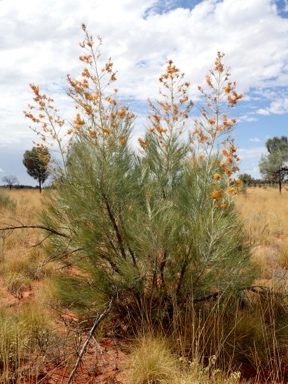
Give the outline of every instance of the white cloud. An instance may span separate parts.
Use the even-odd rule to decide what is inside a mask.
[[[261,155],[264,154],[264,155],[267,154],[267,150],[266,147],[256,147],[254,148],[248,148],[250,149],[243,148],[239,148],[237,152],[241,160],[241,161],[252,160],[256,160],[260,159]]]
[[[24,119],[22,111],[31,100],[28,84],[32,82],[51,89],[53,98],[60,100],[59,105],[66,109],[64,98],[65,75],[69,72],[73,77],[79,74],[81,65],[77,59],[80,53],[78,43],[82,38],[81,24],[86,23],[91,34],[103,36],[103,59],[111,56],[119,73],[117,86],[121,95],[133,103],[135,99],[141,102],[157,95],[158,87],[157,79],[162,72],[167,58],[172,58],[177,66],[186,73],[193,86],[201,84],[213,61],[218,50],[226,53],[225,61],[232,67],[232,79],[236,80],[240,90],[247,93],[246,101],[249,101],[249,91],[252,87],[260,91],[254,95],[272,101],[267,109],[263,106],[255,108],[258,114],[288,113],[288,107],[284,97],[271,87],[288,87],[288,46],[287,42],[288,20],[281,18],[271,0],[220,0],[202,0],[190,10],[174,6],[182,1],[170,0],[161,1],[151,0],[85,0],[81,1],[67,0],[27,0],[22,2],[8,1],[0,1],[1,32],[0,49],[1,118],[0,143],[13,143],[33,138],[28,128],[29,123]],[[240,121],[254,122],[257,118],[247,114]],[[252,98],[256,105],[257,100]]]
[[[254,138],[250,138],[249,141],[254,142],[258,142],[262,141],[258,138],[256,137]]]
[[[246,173],[250,174],[253,178],[257,178],[255,179],[261,178],[259,170],[259,162],[261,158],[261,156],[266,154],[268,153],[266,147],[256,147],[252,148],[248,148],[250,149],[243,148],[239,148],[238,151],[237,150],[240,160],[240,173]]]
[[[261,108],[257,110],[256,113],[262,115],[267,115],[265,116],[269,115],[270,115],[270,114],[269,110]]]
[[[257,118],[250,115],[244,115],[238,120],[241,122],[254,122],[258,120]]]
[[[261,108],[256,111],[256,114],[258,114],[266,116],[273,114],[287,114],[288,112],[288,94],[284,93],[279,92],[279,93],[274,99],[266,108]]]
[[[282,97],[282,99],[278,99],[272,102],[269,108],[269,112],[276,114],[284,114],[288,113],[288,98],[283,99]]]

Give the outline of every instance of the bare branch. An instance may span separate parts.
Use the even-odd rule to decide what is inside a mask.
[[[2,231],[6,231],[18,229],[42,229],[57,235],[64,237],[69,238],[69,236],[63,233],[57,231],[53,229],[40,225],[21,225],[17,226],[9,226],[0,228],[0,232]]]
[[[88,336],[85,342],[82,347],[77,360],[67,382],[67,384],[71,384],[74,375],[80,363],[86,348],[89,342],[98,326],[104,318],[105,318],[112,308],[117,296],[117,293],[114,293],[108,305],[104,311],[98,316],[93,326],[90,331]]]

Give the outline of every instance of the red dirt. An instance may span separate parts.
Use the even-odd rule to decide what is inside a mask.
[[[126,383],[125,379],[125,375],[121,367],[121,362],[126,357],[120,346],[115,344],[112,340],[106,339],[92,348],[91,345],[87,350],[72,380],[72,384],[90,384],[94,383],[117,384],[122,384]],[[73,364],[69,367],[66,366],[62,367],[58,367],[52,364],[46,366],[44,371],[38,376],[38,383],[41,378],[41,383],[46,384],[66,384],[73,368]],[[23,384],[35,384],[37,381],[23,381]],[[75,355],[75,362],[77,358]]]

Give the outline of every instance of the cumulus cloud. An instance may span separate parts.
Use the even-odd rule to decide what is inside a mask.
[[[272,100],[268,108],[261,106],[254,109],[260,114],[288,113],[288,108],[284,93],[279,95],[277,87],[288,87],[288,46],[287,42],[288,20],[280,15],[273,0],[221,0],[196,0],[192,1],[178,0],[116,0],[85,0],[81,1],[27,0],[22,2],[0,1],[1,32],[0,49],[1,69],[0,73],[1,95],[0,114],[1,112],[0,142],[12,143],[31,139],[32,134],[27,127],[29,123],[25,121],[22,112],[31,100],[28,84],[32,82],[50,90],[54,98],[59,100],[60,106],[64,111],[68,109],[65,101],[66,73],[77,76],[81,67],[77,58],[81,52],[78,43],[82,38],[81,24],[85,22],[91,34],[103,36],[103,59],[111,56],[119,72],[118,79],[119,95],[134,106],[138,102],[143,104],[147,98],[157,94],[158,88],[157,80],[164,69],[166,59],[171,58],[186,74],[194,90],[196,84],[201,84],[213,61],[218,50],[226,53],[226,63],[232,67],[232,78],[236,80],[240,91],[246,93],[248,102],[250,90],[259,90],[258,94],[254,93],[259,99]],[[257,118],[247,115],[246,121],[251,123]]]
[[[288,113],[288,99],[284,98],[286,99],[278,99],[272,102],[268,110],[269,110],[270,113],[279,114],[283,114]]]
[[[264,147],[260,146],[262,147],[257,147],[246,149],[248,148],[239,148],[238,151],[239,156],[242,161],[247,160],[256,160],[260,159],[261,155],[264,154],[264,155],[268,153],[266,147]]]
[[[259,162],[261,158],[261,156],[266,154],[268,153],[266,147],[255,147],[253,148],[240,148],[238,149],[238,153],[240,160],[240,173],[247,173],[249,174],[256,179],[261,178],[259,170]]]
[[[250,115],[243,115],[239,120],[239,121],[244,122],[254,122],[258,120],[257,118]]]
[[[265,116],[269,115],[270,115],[270,114],[269,110],[261,108],[257,110],[256,113],[262,115],[267,115]]]

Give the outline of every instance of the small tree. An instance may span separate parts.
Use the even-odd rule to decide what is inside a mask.
[[[10,175],[8,176],[3,176],[2,178],[2,182],[6,183],[10,190],[12,189],[13,185],[18,185],[19,183],[18,178],[16,176]]]
[[[33,147],[31,151],[27,150],[25,151],[23,159],[23,164],[27,169],[27,173],[32,177],[38,181],[39,188],[40,194],[42,190],[42,184],[47,180],[49,173],[48,168],[48,164],[50,160],[50,155],[49,150],[45,147]]]
[[[283,182],[287,179],[288,171],[287,160],[288,162],[288,138],[284,136],[280,137],[282,138],[275,137],[266,141],[266,146],[269,153],[268,155],[262,155],[259,164],[259,168],[260,172],[265,179],[269,181],[278,183],[279,188],[279,192],[281,193],[282,187]]]
[[[239,179],[243,182],[244,186],[249,186],[254,182],[255,182],[254,178],[250,175],[246,173],[243,173],[238,176]]]

